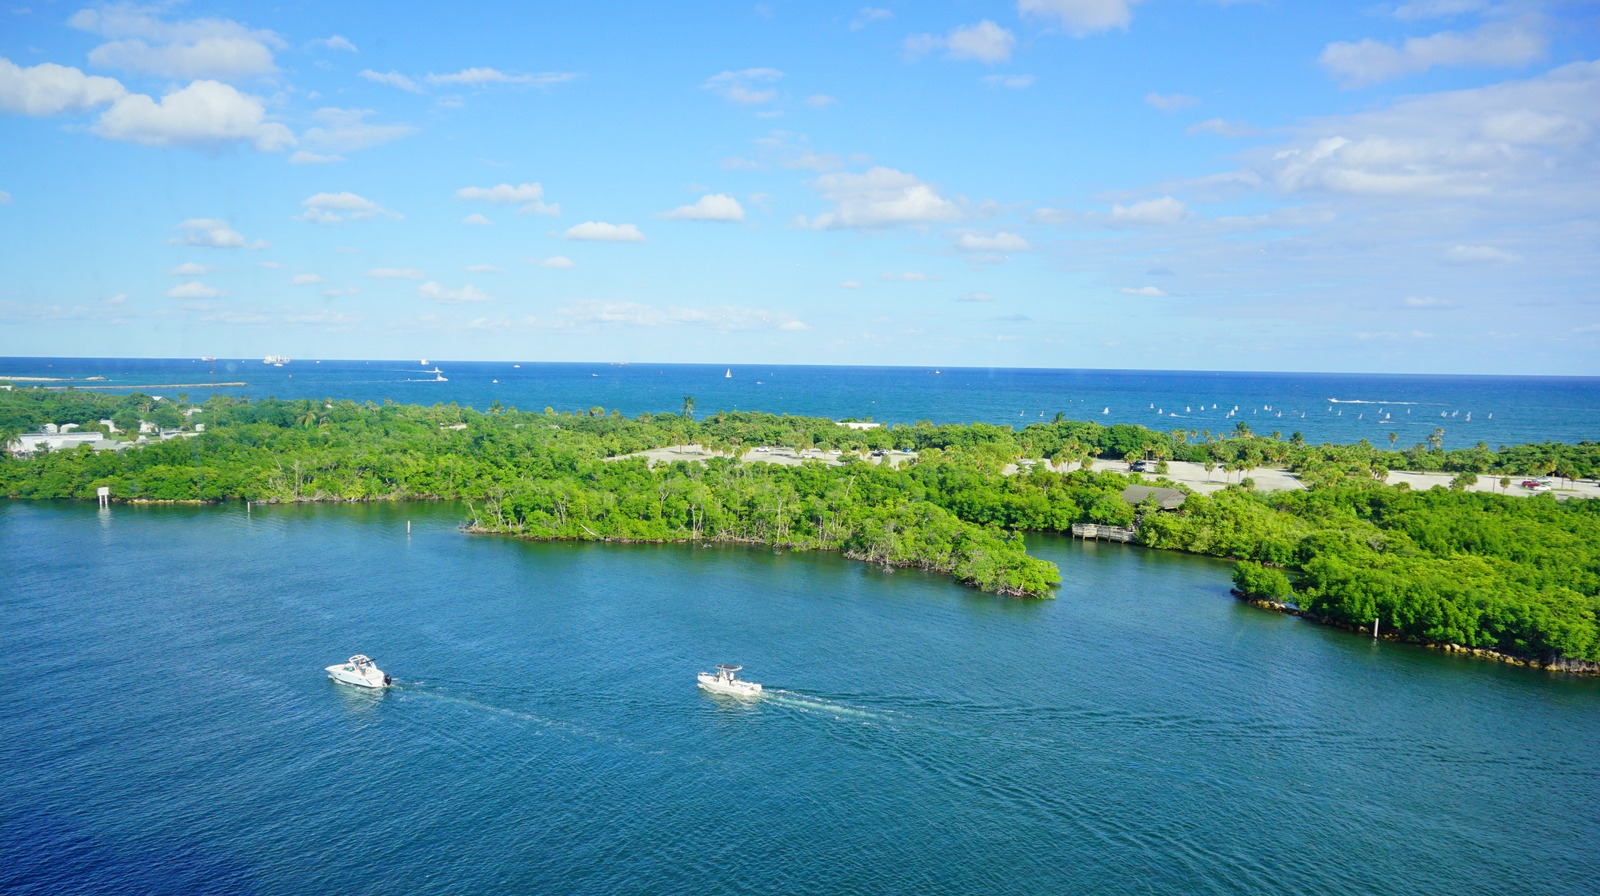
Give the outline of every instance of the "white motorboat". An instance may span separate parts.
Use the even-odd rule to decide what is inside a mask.
[[[700,672],[697,677],[699,687],[708,691],[738,697],[759,697],[763,687],[757,683],[737,679],[737,674],[743,666],[718,664],[714,673]]]
[[[364,687],[381,688],[392,684],[392,678],[378,669],[372,660],[364,655],[351,656],[347,662],[330,666],[326,668],[330,678],[338,682]]]

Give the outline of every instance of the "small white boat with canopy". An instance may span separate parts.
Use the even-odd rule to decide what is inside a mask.
[[[381,688],[392,684],[392,678],[378,669],[373,661],[364,655],[351,656],[346,663],[333,665],[326,668],[330,678],[338,682],[369,688]]]
[[[762,691],[761,684],[737,679],[737,673],[742,670],[742,666],[723,664],[718,664],[714,673],[702,672],[698,674],[698,686],[710,692],[739,697],[759,697]]]

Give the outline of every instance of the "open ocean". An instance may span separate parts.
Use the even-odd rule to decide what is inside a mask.
[[[327,398],[423,404],[451,403],[485,410],[493,401],[523,410],[585,410],[597,406],[629,415],[680,411],[685,396],[695,396],[698,416],[724,409],[900,423],[988,423],[1018,427],[1049,420],[1059,411],[1071,419],[1138,424],[1157,430],[1232,431],[1241,420],[1259,434],[1300,432],[1309,442],[1353,443],[1362,439],[1386,448],[1392,432],[1400,449],[1415,445],[1440,428],[1446,448],[1551,441],[1572,443],[1600,439],[1600,378],[960,368],[473,362],[451,361],[292,361],[279,368],[258,360],[0,358],[0,375],[83,379],[100,375],[106,382],[77,382],[77,387],[144,386],[153,394],[185,392],[194,401],[209,395],[211,382],[247,382],[216,391],[259,398]]]

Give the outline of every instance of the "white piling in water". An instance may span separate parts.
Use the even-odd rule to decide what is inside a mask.
[[[1373,624],[1373,638],[1377,639],[1379,635],[1379,619],[1375,617]]]
[[[407,534],[409,535],[411,532],[411,521],[407,519]]]

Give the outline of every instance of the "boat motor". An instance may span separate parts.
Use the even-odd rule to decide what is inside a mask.
[[[385,686],[391,685],[393,680],[391,675],[386,673],[384,676],[383,682]]]

